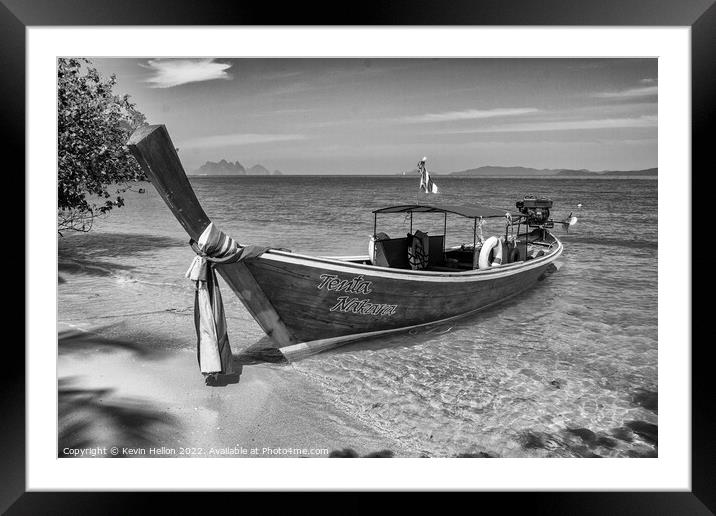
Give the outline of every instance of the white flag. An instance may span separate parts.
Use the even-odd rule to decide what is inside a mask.
[[[427,159],[425,156],[418,164],[418,168],[421,173],[420,190],[426,193],[438,193],[438,189],[437,185],[433,182],[427,169],[425,165]]]

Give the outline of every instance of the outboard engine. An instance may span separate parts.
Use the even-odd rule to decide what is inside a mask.
[[[545,198],[537,198],[531,195],[526,195],[523,200],[516,202],[516,207],[519,211],[521,213],[526,216],[528,225],[544,225],[549,222],[550,212],[550,208],[552,208],[553,204],[552,200]]]

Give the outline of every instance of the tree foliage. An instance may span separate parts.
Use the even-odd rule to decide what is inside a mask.
[[[88,59],[58,59],[58,231],[66,230],[89,231],[94,218],[124,204],[122,194],[130,187],[129,183],[144,179],[141,169],[124,144],[137,127],[146,124],[144,115],[138,111],[127,95],[118,95],[113,92],[116,82],[114,74],[108,79],[102,78]]]

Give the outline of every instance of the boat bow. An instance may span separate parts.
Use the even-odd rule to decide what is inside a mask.
[[[201,206],[190,184],[172,141],[164,125],[149,125],[138,128],[131,136],[127,143],[129,149],[174,215],[192,239],[196,241],[211,222]]]

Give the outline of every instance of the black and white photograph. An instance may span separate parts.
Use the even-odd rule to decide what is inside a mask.
[[[103,458],[613,458],[639,460],[659,457],[659,246],[679,243],[659,241],[659,64],[658,58],[376,57],[95,57],[88,55],[57,57],[57,458]]]

